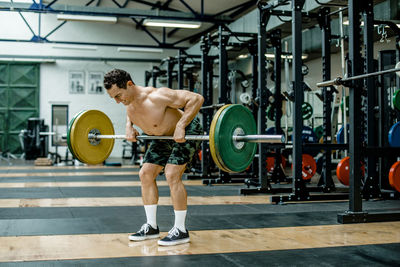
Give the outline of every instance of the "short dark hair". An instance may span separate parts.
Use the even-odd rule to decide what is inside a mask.
[[[114,84],[120,88],[126,89],[126,86],[128,81],[132,81],[133,82],[131,77],[129,73],[123,70],[119,69],[114,69],[105,74],[104,79],[104,86],[108,91],[112,86]]]

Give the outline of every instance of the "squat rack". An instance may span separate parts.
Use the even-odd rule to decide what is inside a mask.
[[[321,188],[306,188],[305,184],[302,178],[302,130],[303,126],[302,111],[302,106],[304,95],[302,67],[302,61],[301,57],[302,53],[301,41],[302,27],[302,16],[316,18],[320,15],[301,12],[305,1],[292,1],[292,11],[275,10],[273,9],[287,3],[288,1],[281,0],[271,4],[267,3],[259,2],[258,53],[262,56],[266,51],[266,39],[271,37],[271,43],[274,48],[275,60],[274,64],[275,84],[275,96],[277,103],[281,103],[280,87],[281,75],[281,66],[280,59],[282,54],[280,36],[280,31],[266,32],[266,26],[271,16],[292,16],[293,48],[293,75],[294,77],[293,88],[295,92],[294,97],[294,108],[293,123],[294,127],[293,138],[293,168],[294,172],[293,179],[292,188],[272,188],[267,175],[266,164],[266,146],[259,144],[258,180],[258,188],[252,189],[242,189],[241,194],[264,193],[293,193],[288,196],[282,196],[272,197],[272,202],[324,199],[342,199],[347,196],[343,194],[332,194],[324,196],[320,195],[310,196],[308,191],[321,191]],[[259,56],[258,81],[258,97],[259,101],[258,110],[258,132],[263,135],[266,130],[266,116],[265,112],[267,105],[268,99],[272,94],[266,86],[265,58]],[[281,131],[280,118],[282,115],[281,110],[281,106],[275,110],[276,121],[275,119],[275,131]],[[276,175],[279,177],[280,165],[280,149],[276,149],[277,152],[275,162]]]
[[[205,100],[201,111],[203,115],[203,131],[209,132],[210,127],[214,112],[214,110],[226,104],[230,104],[229,93],[231,89],[227,82],[228,80],[228,54],[227,47],[242,48],[249,45],[249,50],[254,60],[255,51],[251,49],[253,45],[256,35],[252,33],[237,32],[233,32],[224,25],[220,25],[216,34],[208,34],[201,37],[200,48],[202,52],[201,58],[202,86],[202,94]],[[202,162],[200,178],[202,178],[204,184],[243,182],[246,177],[252,177],[254,174],[248,173],[231,174],[220,170],[217,176],[212,174],[214,167],[210,155],[208,142],[202,142]],[[219,81],[218,104],[213,105],[213,95],[214,61],[218,59],[218,72],[217,76]],[[249,39],[242,43],[229,41],[231,37],[244,37]],[[210,55],[210,50],[213,46],[218,48],[218,55]],[[254,63],[253,68],[258,67]],[[236,178],[234,181],[232,178]]]
[[[374,164],[375,159],[371,156],[378,151],[389,153],[388,151],[400,155],[399,148],[383,147],[375,147],[371,136],[367,137],[367,147],[363,146],[360,136],[362,136],[362,123],[361,104],[363,80],[353,80],[349,85],[349,108],[350,118],[349,123],[350,127],[349,142],[350,168],[350,186],[349,209],[342,213],[338,214],[338,223],[352,223],[371,222],[400,220],[400,212],[383,213],[369,212],[362,211],[362,200],[361,183],[362,179],[360,170],[361,166],[361,161],[365,155],[369,155],[368,164]],[[349,60],[350,64],[349,73],[349,77],[363,74],[363,60],[361,56],[361,24],[360,26],[361,13],[364,17],[364,32],[365,54],[366,58],[365,63],[366,72],[373,72],[373,45],[372,41],[373,21],[373,1],[369,0],[363,1],[349,0]],[[372,101],[371,95],[374,95],[373,78],[366,79],[368,97],[368,101]],[[374,121],[372,117],[371,108],[372,103],[368,103],[369,109],[367,113],[367,129],[374,128]],[[372,174],[369,171],[368,175]]]

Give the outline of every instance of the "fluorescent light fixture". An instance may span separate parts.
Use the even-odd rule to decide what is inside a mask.
[[[201,22],[187,21],[170,20],[154,19],[146,19],[143,21],[143,25],[146,26],[164,27],[183,28],[188,28],[195,29],[200,28],[201,24]]]
[[[33,1],[31,0],[14,0],[12,1],[5,1],[7,2],[22,3],[33,3]]]
[[[238,56],[237,59],[244,59],[249,57],[249,54],[242,54]]]
[[[117,17],[105,16],[96,16],[80,15],[60,14],[58,14],[57,17],[58,20],[73,21],[78,21],[95,22],[114,23],[118,22],[117,21]]]
[[[281,58],[284,59],[293,59],[293,56],[291,55],[281,55]],[[268,53],[264,55],[268,58],[275,58],[275,55],[274,54],[270,54]],[[308,57],[308,55],[306,54],[302,54],[301,58],[303,59],[307,59]]]
[[[343,25],[344,25],[348,26],[349,24],[349,20],[345,20],[343,21]],[[364,22],[362,20],[361,22],[361,26],[364,26]]]
[[[4,61],[21,62],[29,62],[46,63],[54,63],[57,61],[54,59],[48,59],[28,58],[30,57],[24,58],[20,58],[6,57],[2,57],[4,58],[0,58],[0,61]]]
[[[148,48],[142,47],[144,48],[138,47],[118,47],[117,50],[119,52],[145,52],[158,53],[162,53],[163,51],[163,49],[157,48]]]
[[[349,20],[345,20],[343,23],[343,25],[344,25],[348,26],[349,24]],[[365,22],[361,21],[361,26],[364,26],[364,23]],[[400,24],[396,24],[396,26],[400,28]],[[387,25],[385,25],[385,28],[391,28]],[[380,25],[374,25],[374,27],[378,27]]]
[[[57,49],[78,50],[89,50],[94,51],[98,49],[98,47],[93,45],[81,45],[63,44],[54,44],[53,43],[52,48]]]

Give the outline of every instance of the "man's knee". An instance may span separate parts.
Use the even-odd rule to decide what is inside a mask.
[[[156,178],[159,172],[160,172],[157,167],[153,166],[150,166],[145,164],[140,170],[139,172],[139,176],[142,183],[153,183]]]
[[[181,165],[177,165],[171,166],[167,165],[164,171],[165,176],[167,181],[170,186],[179,183],[181,183],[182,175],[185,168],[185,166]]]

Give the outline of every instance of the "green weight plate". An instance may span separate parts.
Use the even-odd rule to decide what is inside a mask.
[[[324,126],[320,125],[314,128],[314,132],[318,140],[320,140],[323,135],[323,127]]]
[[[394,94],[393,99],[392,99],[394,107],[398,110],[400,110],[400,89],[398,90],[396,90]]]
[[[303,120],[306,120],[311,118],[313,114],[313,110],[312,106],[308,102],[304,102],[302,105],[302,114]]]
[[[71,140],[71,134],[70,132],[73,124],[75,120],[84,110],[82,110],[73,117],[70,121],[69,126],[68,124],[67,137],[67,142],[68,148],[71,153],[73,156],[73,158],[80,160],[75,153],[72,147]]]
[[[218,119],[223,110],[230,106],[229,104],[225,105],[219,109],[213,117],[213,119],[211,123],[209,137],[209,146],[211,155],[216,165],[222,170],[226,172],[230,171],[224,166],[222,161],[221,161],[217,146],[219,144],[214,142],[215,138],[215,128],[217,124]]]
[[[104,162],[110,154],[114,145],[114,139],[101,139],[97,144],[93,144],[89,141],[88,136],[91,131],[95,129],[99,132],[96,133],[107,135],[114,135],[114,129],[111,120],[103,112],[96,110],[89,110],[81,113],[74,121],[70,131],[70,143],[75,154],[79,160],[88,164],[98,164]]]
[[[218,117],[214,132],[214,141],[218,157],[226,168],[231,172],[242,172],[252,163],[255,153],[256,153],[257,143],[243,142],[238,143],[232,140],[232,136],[236,135],[253,135],[257,133],[256,124],[253,115],[248,108],[241,105],[230,105],[224,109]]]

